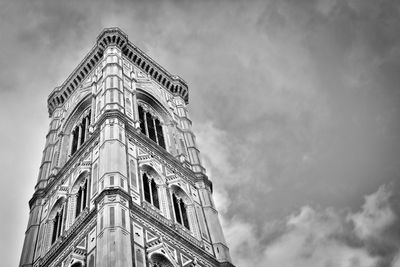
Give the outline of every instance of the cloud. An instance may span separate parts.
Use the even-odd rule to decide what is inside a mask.
[[[398,267],[400,263],[398,247],[392,247],[389,240],[383,239],[378,243],[371,242],[371,237],[380,237],[384,231],[399,231],[398,225],[394,230],[394,225],[399,223],[394,211],[390,202],[392,193],[387,185],[383,185],[375,192],[365,197],[365,201],[360,210],[356,212],[331,208],[322,209],[304,205],[298,212],[292,214],[278,224],[277,222],[272,220],[264,226],[264,231],[260,232],[255,225],[234,217],[229,220],[223,219],[223,223],[227,240],[235,263],[239,266],[254,266],[283,267],[302,266],[325,267]],[[388,250],[382,252],[382,246]],[[271,235],[276,235],[266,242]]]
[[[335,233],[334,220],[350,235],[353,241],[333,240],[326,235],[319,236],[315,241],[327,239],[327,247],[331,249],[344,244],[356,254],[366,249],[369,256],[390,259],[396,250],[397,237],[390,222],[387,210],[369,204],[358,210],[363,195],[398,177],[400,152],[400,117],[398,85],[400,81],[400,28],[399,3],[391,0],[331,0],[293,1],[289,0],[247,1],[95,1],[62,1],[0,1],[0,10],[2,39],[0,61],[5,66],[0,73],[1,120],[5,126],[2,132],[2,195],[4,199],[2,209],[10,213],[9,220],[3,220],[1,229],[9,229],[9,222],[18,222],[21,226],[4,234],[0,246],[5,247],[12,243],[16,249],[4,257],[5,266],[14,266],[19,256],[28,214],[27,202],[32,193],[47,128],[46,99],[52,88],[62,83],[95,42],[95,38],[103,27],[119,26],[129,35],[129,39],[169,71],[180,75],[188,82],[190,89],[190,113],[204,162],[214,186],[227,225],[244,232],[262,248],[251,246],[248,253],[263,263],[264,248],[277,242],[288,243],[306,235],[308,229],[300,227],[302,222],[323,224],[322,216],[332,223],[324,226]],[[256,266],[255,262],[242,253],[238,244],[233,250],[241,259],[242,266]],[[343,207],[349,207],[357,211],[343,216]],[[375,225],[384,238],[372,237]],[[325,211],[325,206],[333,206],[332,212]],[[18,203],[11,211],[8,203]],[[291,213],[292,223],[284,218]],[[227,228],[228,236],[236,234]],[[13,169],[18,164],[26,167]],[[298,235],[292,240],[290,233]],[[233,244],[242,243],[238,238]],[[251,250],[260,252],[252,255]]]
[[[305,205],[301,210],[299,214],[290,216],[286,224],[287,228],[287,232],[280,237],[277,241],[267,247],[264,252],[264,266],[293,266],[297,265],[308,266],[357,267],[355,266],[366,267],[376,266],[379,258],[370,255],[365,248],[354,247],[346,243],[342,238],[345,233],[340,216],[331,210],[317,211]]]
[[[380,239],[384,237],[384,231],[396,221],[397,217],[395,213],[392,209],[389,201],[392,194],[388,186],[381,186],[376,192],[370,195],[365,197],[365,202],[363,206],[361,211],[354,214],[350,214],[348,217],[354,224],[356,234],[362,239]]]

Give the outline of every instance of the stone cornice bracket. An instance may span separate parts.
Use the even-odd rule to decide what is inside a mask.
[[[128,43],[128,36],[120,29],[115,27],[113,28],[107,28],[102,31],[97,38],[97,47],[103,50],[108,46],[111,45],[115,45],[119,47],[120,47],[122,51],[126,46]]]
[[[188,85],[181,77],[171,74],[128,40],[128,35],[118,28],[105,28],[98,37],[96,44],[79,64],[62,85],[54,89],[48,98],[48,106],[49,116],[51,116],[57,107],[61,107],[75,90],[77,90],[88,74],[92,72],[100,61],[107,46],[114,45],[120,48],[124,56],[126,56],[133,64],[144,72],[151,76],[153,80],[159,83],[159,85],[163,87],[174,95],[179,96],[188,104],[189,96]]]

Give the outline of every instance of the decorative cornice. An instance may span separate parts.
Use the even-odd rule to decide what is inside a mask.
[[[48,99],[48,107],[49,115],[51,116],[55,108],[63,105],[69,97],[79,86],[89,73],[93,71],[102,58],[105,50],[108,46],[113,45],[119,47],[121,50],[123,55],[134,65],[142,71],[151,76],[154,81],[159,83],[164,88],[173,94],[181,96],[188,104],[188,87],[186,82],[178,76],[171,74],[141,50],[128,40],[128,36],[119,28],[105,28],[100,34],[97,39],[96,45],[94,46],[61,86],[55,88],[49,96]]]

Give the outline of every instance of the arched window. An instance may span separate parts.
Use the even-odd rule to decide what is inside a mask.
[[[174,192],[172,195],[172,199],[174,211],[175,218],[177,223],[178,223],[190,230],[188,218],[187,213],[187,207],[182,198],[179,198]]]
[[[154,253],[152,253],[149,257],[149,266],[154,267],[172,267],[176,265],[172,264],[171,260],[166,257],[167,256],[160,253],[156,252]]]
[[[58,238],[61,234],[64,226],[64,205],[62,204],[62,200],[59,200],[54,206],[49,216],[52,229],[51,238],[51,244],[53,244]]]
[[[76,203],[75,216],[76,217],[78,217],[83,209],[86,207],[87,191],[87,180],[86,180],[84,185],[80,187],[79,188],[77,195]]]
[[[157,186],[153,178],[149,179],[146,173],[144,173],[142,177],[143,183],[144,198],[147,202],[152,204],[154,206],[159,209],[160,208],[159,201],[158,191]]]
[[[82,263],[79,261],[78,261],[74,263],[70,266],[73,267],[83,267]]]
[[[84,113],[84,114],[81,119],[77,122],[75,126],[71,132],[72,138],[71,151],[71,155],[73,155],[83,144],[87,139],[90,122],[91,113],[90,110],[89,110]]]
[[[142,134],[144,134],[151,139],[151,140],[159,145],[165,149],[165,144],[162,126],[160,120],[156,117],[152,115],[148,112],[144,110],[142,106],[139,105],[138,108],[139,120]]]

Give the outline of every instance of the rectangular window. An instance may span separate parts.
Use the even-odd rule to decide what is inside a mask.
[[[122,188],[124,188],[124,182],[123,178],[120,178],[120,183]]]
[[[105,189],[104,188],[104,178],[101,182],[101,190]]]
[[[121,212],[122,218],[122,227],[125,228],[126,226],[126,225],[125,210],[123,209],[121,210],[122,214]]]
[[[110,176],[110,186],[113,186],[114,184],[114,176]]]
[[[115,209],[114,207],[110,207],[110,227],[114,227],[115,225]]]

